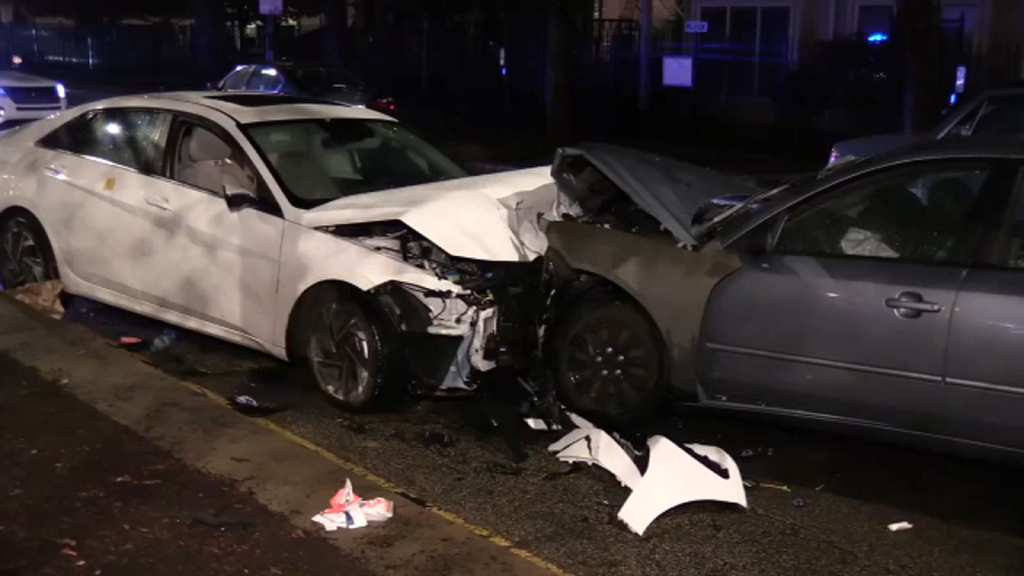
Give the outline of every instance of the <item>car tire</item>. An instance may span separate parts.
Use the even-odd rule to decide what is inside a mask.
[[[59,271],[51,244],[40,223],[29,212],[17,211],[4,215],[0,220],[0,281],[5,289],[16,288],[33,283],[59,279]]]
[[[306,362],[320,391],[335,405],[348,411],[365,411],[381,407],[397,395],[396,382],[392,375],[393,334],[375,311],[353,292],[340,287],[327,285],[316,288],[304,298],[298,327],[299,341]]]
[[[662,405],[669,392],[666,379],[664,346],[659,330],[644,310],[627,298],[611,290],[595,289],[583,295],[557,323],[550,343],[549,354],[556,393],[564,404],[571,410],[599,422],[613,425],[633,423],[656,412]]]

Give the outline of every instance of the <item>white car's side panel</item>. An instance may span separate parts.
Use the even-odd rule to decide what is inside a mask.
[[[277,289],[279,254],[284,224],[282,218],[254,209],[230,210],[222,197],[168,180],[151,178],[146,192],[147,205],[143,216],[148,232],[145,238],[139,238],[134,250],[139,276],[141,298],[156,305],[265,341],[272,339],[274,323],[273,313]]]
[[[303,293],[311,287],[322,282],[341,281],[361,290],[366,291],[389,281],[411,284],[429,290],[460,292],[462,288],[451,282],[439,279],[429,272],[331,235],[288,222],[285,227],[281,253],[281,272],[277,299],[275,337],[270,343],[284,348],[288,322],[294,304]]]
[[[41,211],[48,216],[49,233],[53,236],[52,241],[61,247],[65,267],[84,281],[127,296],[138,297],[138,271],[135,251],[138,242],[147,232],[142,222],[143,193],[147,178],[137,172],[101,161],[61,152],[37,149],[36,160],[23,167],[23,175],[29,179],[35,171],[35,184]]]

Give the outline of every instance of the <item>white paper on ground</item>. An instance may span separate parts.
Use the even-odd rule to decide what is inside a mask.
[[[562,461],[573,462],[582,462],[592,465],[596,464],[612,473],[624,485],[634,490],[642,478],[635,463],[618,442],[608,434],[596,428],[574,430],[561,439],[550,446],[548,450],[557,452],[556,457]]]
[[[650,457],[646,472],[618,513],[618,517],[637,534],[642,535],[652,521],[670,508],[694,501],[718,501],[732,503],[747,507],[746,495],[738,467],[730,456],[721,448],[697,444],[685,444],[689,449],[719,465],[728,472],[728,478],[724,479],[699,460],[666,438],[654,435],[648,442]]]

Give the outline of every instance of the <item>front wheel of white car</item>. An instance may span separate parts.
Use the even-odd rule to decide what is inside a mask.
[[[391,334],[375,312],[343,290],[332,286],[319,287],[305,299],[301,329],[306,360],[320,389],[331,402],[347,410],[362,411],[378,407],[394,394],[391,387],[394,383],[390,373]]]

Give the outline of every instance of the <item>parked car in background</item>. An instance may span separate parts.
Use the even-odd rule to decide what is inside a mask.
[[[868,136],[839,142],[834,145],[830,154],[829,165],[858,158],[864,158],[891,151],[915,142],[973,136],[1001,136],[1024,137],[1024,88],[1012,88],[988,92],[979,97],[953,109],[936,128],[926,133],[909,135],[897,134]]]
[[[712,173],[665,159],[603,145],[561,150],[553,168],[560,195],[556,221],[547,224],[550,305],[544,344],[559,396],[572,409],[597,420],[618,421],[642,418],[669,399],[694,406],[814,422],[885,435],[896,431],[925,440],[951,441],[978,450],[997,448],[1024,456],[1024,356],[1024,201],[1024,143],[963,139],[938,141],[856,163],[757,195],[701,223],[692,218],[711,197],[743,195],[737,184]]]
[[[288,94],[352,105],[366,106],[385,112],[393,112],[396,107],[393,99],[381,97],[358,76],[340,67],[333,66],[303,65],[288,63],[282,63],[274,65],[256,64],[239,65],[216,85],[216,89],[227,92],[243,91]]]
[[[0,270],[5,287],[60,277],[67,291],[287,359],[308,362],[322,391],[333,401],[349,409],[364,409],[411,385],[419,392],[474,388],[475,376],[528,355],[517,348],[526,345],[544,241],[530,210],[550,208],[556,193],[548,168],[473,177],[390,117],[364,108],[323,103],[283,94],[170,93],[96,101],[0,138]]]
[[[67,108],[66,90],[61,83],[17,70],[0,70],[0,122],[23,121],[41,119]]]

